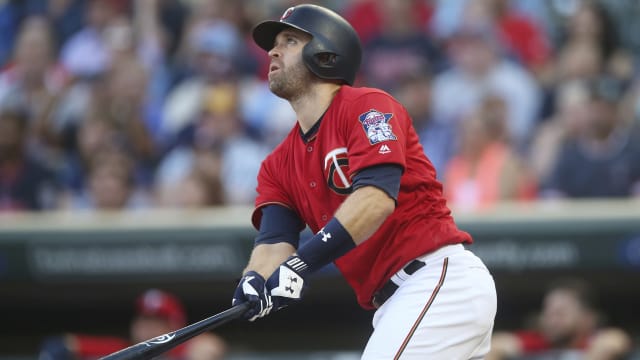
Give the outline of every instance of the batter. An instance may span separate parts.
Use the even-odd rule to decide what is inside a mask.
[[[333,261],[354,290],[360,305],[366,309],[376,309],[373,321],[374,330],[361,359],[481,359],[488,352],[496,309],[496,294],[493,279],[483,262],[461,244],[472,244],[471,235],[458,229],[442,195],[442,185],[437,181],[434,168],[425,155],[409,116],[403,106],[390,95],[378,89],[353,86],[363,52],[358,36],[348,22],[331,10],[313,5],[299,5],[286,10],[279,21],[264,21],[254,28],[253,37],[257,44],[268,52],[271,61],[268,76],[270,89],[276,95],[289,101],[297,116],[297,123],[285,139],[263,162],[258,177],[258,194],[252,220],[259,233],[248,264],[234,294],[233,304],[249,302],[254,306],[244,316],[252,321],[302,299],[307,275]],[[307,225],[316,235],[299,247],[299,235]]]

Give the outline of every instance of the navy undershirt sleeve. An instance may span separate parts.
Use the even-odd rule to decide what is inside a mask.
[[[300,233],[304,228],[304,223],[294,211],[282,205],[272,204],[261,208],[262,214],[259,233],[255,240],[255,245],[264,244],[272,244],[284,242],[289,243],[297,249],[300,235]]]
[[[353,182],[353,189],[355,190],[360,187],[367,186],[374,186],[386,192],[390,197],[396,201],[399,193],[401,177],[404,169],[401,166],[393,164],[382,164],[364,168],[354,175]]]

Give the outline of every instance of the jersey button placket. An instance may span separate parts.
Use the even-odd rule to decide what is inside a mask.
[[[311,188],[315,188],[317,185],[315,181],[311,181],[309,184],[309,185]]]
[[[308,152],[312,152],[313,150],[313,146],[308,146],[307,149]]]

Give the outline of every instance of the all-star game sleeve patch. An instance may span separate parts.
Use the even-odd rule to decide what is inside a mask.
[[[392,126],[388,123],[393,116],[393,113],[383,113],[374,109],[370,109],[370,110],[360,115],[359,119],[368,138],[371,145],[374,145],[381,142],[391,140],[397,140],[396,136],[392,131]]]

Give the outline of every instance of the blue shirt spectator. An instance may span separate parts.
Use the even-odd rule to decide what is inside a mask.
[[[621,83],[609,77],[600,77],[590,83],[590,101],[587,114],[577,136],[568,139],[560,151],[554,168],[545,186],[544,195],[548,197],[568,197],[577,198],[600,197],[617,197],[640,196],[640,132],[622,120],[617,108],[622,92]]]

